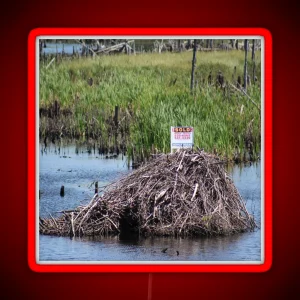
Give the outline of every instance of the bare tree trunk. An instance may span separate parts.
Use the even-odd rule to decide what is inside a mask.
[[[191,84],[190,89],[191,87],[191,92],[193,92],[194,88],[194,76],[196,65],[196,51],[197,47],[196,42],[196,38],[194,41],[193,56],[192,64],[191,79]]]
[[[244,42],[245,55],[244,70],[244,88],[246,92],[247,90],[247,61],[248,45],[248,41],[246,38]]]
[[[231,39],[230,41],[232,49],[234,49],[235,45],[235,39]]]
[[[255,57],[255,41],[253,38],[252,45],[252,61],[254,61]]]
[[[43,42],[43,41],[39,41],[39,48],[40,58],[42,54]]]
[[[238,43],[238,38],[235,43],[236,50],[239,50]]]
[[[182,52],[181,49],[181,40],[178,40],[178,44],[177,48],[178,46],[178,51],[181,52]]]
[[[255,71],[256,67],[255,62],[255,39],[253,39],[252,52],[252,58],[253,66],[252,81],[254,85],[255,83]]]
[[[158,47],[159,47],[158,51],[160,55],[164,44],[163,40],[164,41],[162,38],[161,43],[160,42]]]

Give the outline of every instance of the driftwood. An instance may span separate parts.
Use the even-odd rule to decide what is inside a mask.
[[[95,52],[98,54],[100,53],[107,54],[111,52],[117,51],[121,51],[125,48],[127,47],[131,50],[129,51],[133,51],[133,49],[129,46],[129,42],[130,43],[134,42],[134,40],[130,40],[130,41],[119,43],[119,44],[104,48],[100,49],[97,51]],[[125,50],[127,51],[126,48]]]
[[[123,230],[122,224],[126,223],[131,230],[146,236],[153,235],[167,235],[171,236],[184,235],[206,235],[229,234],[251,230],[256,227],[253,216],[248,213],[243,200],[224,168],[224,163],[217,156],[207,153],[202,150],[193,151],[188,149],[178,151],[173,154],[158,154],[150,161],[120,180],[105,187],[101,196],[95,195],[87,206],[80,206],[70,211],[63,211],[61,216],[56,218],[40,219],[40,233],[56,235],[85,236],[112,234],[117,234]]]
[[[52,59],[46,67],[47,70],[53,62],[54,62],[55,58],[54,56]]]
[[[84,47],[86,47],[86,51],[90,51],[95,55],[96,55],[95,51],[90,47],[87,47],[85,43],[80,41],[81,40],[75,40],[82,45]]]

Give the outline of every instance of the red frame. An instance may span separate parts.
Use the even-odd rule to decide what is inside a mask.
[[[271,34],[268,30],[261,28],[39,28],[31,31],[28,38],[28,260],[29,266],[33,271],[40,272],[264,272],[270,269],[272,262],[272,38]],[[35,118],[36,102],[36,40],[41,35],[54,36],[67,35],[106,36],[120,36],[127,35],[146,36],[161,35],[178,36],[182,35],[187,36],[220,36],[224,35],[241,36],[263,36],[265,43],[264,68],[265,72],[264,84],[265,86],[264,92],[265,96],[264,123],[265,127],[264,138],[264,147],[265,151],[264,160],[264,211],[265,215],[264,250],[264,262],[261,264],[222,264],[200,265],[150,265],[140,264],[136,265],[130,264],[115,265],[103,264],[99,265],[85,264],[37,264],[35,255],[36,249],[36,242],[35,237],[37,228],[35,219],[36,209],[35,204],[36,200],[35,171],[36,165],[35,160],[36,156],[36,122]]]

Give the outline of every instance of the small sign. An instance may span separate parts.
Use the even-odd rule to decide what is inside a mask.
[[[186,126],[182,127],[171,127],[171,153],[173,149],[180,148],[192,148],[194,144],[194,128],[189,126]]]

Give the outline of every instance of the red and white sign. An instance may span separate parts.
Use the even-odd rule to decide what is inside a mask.
[[[181,127],[171,127],[171,153],[173,149],[182,148],[192,148],[194,144],[194,128],[189,126],[185,126]]]

